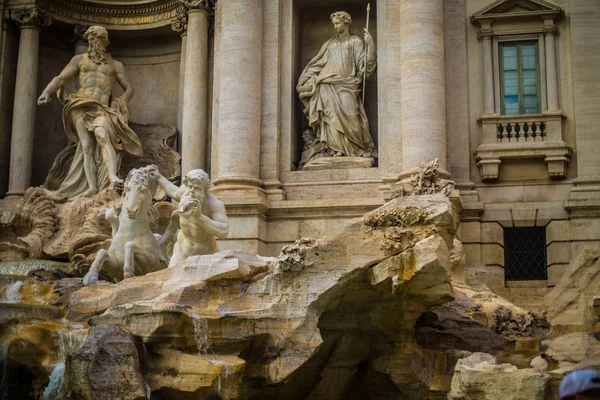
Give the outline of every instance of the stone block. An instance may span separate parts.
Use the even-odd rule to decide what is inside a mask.
[[[498,244],[482,244],[482,263],[486,265],[497,265],[504,266],[504,249]]]
[[[571,241],[571,226],[573,221],[565,220],[553,220],[546,226],[546,242],[549,243],[556,241]]]
[[[503,228],[500,224],[493,222],[489,223],[481,223],[481,243],[497,243],[504,246],[504,232]]]
[[[600,241],[600,219],[596,218],[591,218],[589,219],[577,219],[571,220],[571,224],[572,240],[591,240]]]
[[[568,264],[571,260],[571,242],[553,242],[547,246],[547,265],[550,265],[560,263]]]
[[[548,280],[548,286],[551,287],[555,286],[556,284],[560,279],[567,268],[569,264],[564,264],[560,263],[562,264],[557,264],[551,265],[547,268]]]
[[[457,235],[463,243],[468,243],[473,242],[477,243],[482,241],[481,236],[481,230],[482,228],[480,222],[463,222],[460,226]]]

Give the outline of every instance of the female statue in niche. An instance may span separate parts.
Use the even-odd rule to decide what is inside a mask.
[[[377,154],[371,135],[364,106],[359,98],[361,91],[364,73],[368,78],[374,73],[376,66],[375,44],[369,32],[365,29],[364,40],[350,32],[351,16],[347,12],[339,11],[332,14],[330,18],[337,35],[323,44],[317,55],[307,65],[300,76],[297,87],[300,99],[305,107],[304,112],[308,119],[310,129],[304,132],[305,147],[300,164],[301,168],[319,158],[326,157],[363,157],[371,160],[370,167]]]

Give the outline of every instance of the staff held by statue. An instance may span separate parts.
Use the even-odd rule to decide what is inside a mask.
[[[366,80],[367,75],[366,70],[367,72],[368,47],[368,43],[365,43],[365,47],[364,68],[363,76],[362,95],[362,104],[364,105],[365,98]],[[367,13],[366,22],[365,33],[368,33],[369,26],[370,12],[370,3],[368,3],[367,8]]]

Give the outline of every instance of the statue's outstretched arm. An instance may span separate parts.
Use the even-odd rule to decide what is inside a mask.
[[[73,78],[78,75],[79,71],[79,66],[81,59],[81,54],[73,57],[69,63],[63,69],[59,75],[52,79],[52,80],[47,86],[39,98],[37,103],[39,105],[48,103],[52,94],[57,92],[69,79]]]
[[[219,239],[226,239],[228,235],[228,220],[226,215],[225,208],[224,204],[219,200],[214,197],[211,200],[212,219],[207,216],[202,214],[200,218],[200,222],[207,233],[216,237]]]
[[[167,195],[172,199],[176,201],[181,201],[181,193],[179,193],[180,188],[171,182],[161,174],[158,168],[152,164],[150,173],[156,180],[159,185],[163,187]]]
[[[116,80],[124,90],[124,91],[121,97],[124,98],[128,102],[133,98],[134,92],[133,87],[125,74],[124,68],[122,62],[115,61],[115,66]]]

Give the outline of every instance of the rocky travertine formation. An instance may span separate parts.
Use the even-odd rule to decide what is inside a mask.
[[[409,180],[400,182],[393,187],[394,197],[416,196],[438,193],[443,193],[447,195],[456,188],[454,182],[440,177],[439,170],[439,162],[437,158],[429,162],[419,165],[419,169],[418,173],[411,176]]]
[[[547,385],[550,376],[536,369],[519,369],[513,365],[507,364],[499,364],[495,357],[484,353],[475,353],[471,356],[458,361],[456,365],[451,390],[448,396],[449,400],[546,400]]]
[[[117,326],[94,327],[81,347],[67,358],[66,369],[66,382],[70,398],[83,399],[111,400],[115,399],[130,400],[147,400],[144,379],[140,370],[140,362],[137,348],[131,335]]]
[[[576,255],[553,289],[546,295],[544,302],[549,306],[548,319],[552,325],[581,325],[592,326],[598,323],[599,319],[594,306],[594,298],[600,294],[600,251],[586,248]]]
[[[422,351],[412,337],[413,325],[423,313],[452,299],[449,271],[452,246],[459,219],[447,197],[440,194],[414,198],[397,199],[340,230],[331,232],[317,241],[306,241],[292,247],[277,260],[232,251],[190,258],[183,265],[123,281],[116,285],[105,283],[81,289],[70,295],[68,318],[89,319],[97,326],[118,324],[143,342],[147,357],[148,382],[152,391],[165,396],[172,391],[198,394],[224,387],[223,380],[228,379],[227,389],[231,398],[250,398],[254,397],[299,399],[309,397],[352,398],[370,388],[372,382],[381,382],[380,393],[395,396],[410,396],[427,387],[432,379],[428,370],[435,362],[426,349]],[[165,374],[178,360],[198,368],[185,370],[196,377],[166,379]],[[394,246],[384,245],[391,230],[410,229],[410,240],[394,242]],[[301,268],[275,267],[295,255]],[[426,365],[415,369],[399,368],[403,362]],[[180,379],[191,379],[202,384],[184,385]],[[411,218],[418,204],[422,208],[418,219]]]
[[[493,293],[484,285],[470,286],[464,276],[464,256],[456,236],[459,220],[448,197],[440,193],[398,198],[335,231],[317,239],[302,239],[283,249],[279,257],[262,257],[238,251],[222,251],[214,254],[190,257],[176,266],[114,284],[105,282],[81,288],[81,279],[58,276],[50,302],[65,306],[67,325],[53,323],[64,314],[58,306],[45,304],[29,305],[18,303],[5,308],[5,333],[15,329],[16,335],[1,337],[10,348],[9,359],[32,372],[33,384],[39,391],[47,386],[48,377],[65,354],[53,339],[52,329],[84,335],[88,323],[96,328],[88,344],[66,362],[67,389],[85,399],[99,398],[94,394],[107,385],[105,366],[123,361],[123,378],[113,386],[125,385],[132,398],[152,392],[152,399],[197,398],[215,390],[229,399],[361,399],[370,398],[403,399],[445,398],[449,391],[452,399],[507,399],[542,398],[549,388],[550,375],[555,381],[572,368],[598,365],[595,335],[576,334],[550,337],[548,323]],[[112,349],[124,348],[131,357],[125,362],[112,353],[93,349],[110,342],[114,332],[118,339]],[[28,284],[10,290],[25,299],[30,291]],[[27,315],[44,315],[44,323],[27,320]],[[81,375],[87,378],[77,383],[72,378]],[[171,208],[160,214],[168,220]],[[19,352],[23,342],[28,352]],[[54,274],[37,274],[44,279]]]

